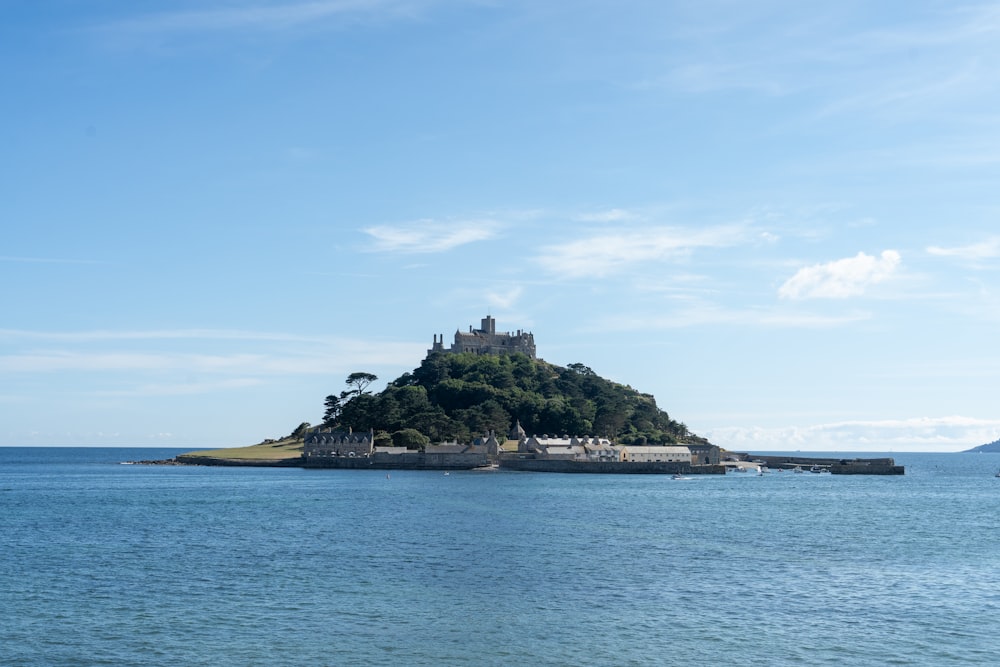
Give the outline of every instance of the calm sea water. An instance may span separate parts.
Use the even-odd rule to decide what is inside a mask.
[[[664,476],[585,476],[497,472],[396,472],[117,465],[124,460],[173,456],[181,450],[0,447],[0,665],[91,665],[814,665],[986,665],[1000,662],[1000,479],[995,478],[1000,456],[988,454],[894,454],[908,472],[902,478],[781,473],[711,476],[676,482]]]

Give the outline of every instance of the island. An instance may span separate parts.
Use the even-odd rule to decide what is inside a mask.
[[[903,474],[891,459],[813,460],[782,461],[729,452],[695,434],[656,405],[655,397],[606,379],[579,362],[560,367],[537,357],[534,335],[529,331],[497,332],[495,319],[487,315],[477,328],[455,332],[452,344],[446,348],[443,335],[436,335],[420,366],[388,383],[384,390],[373,394],[368,387],[379,378],[367,372],[352,372],[346,380],[347,390],[326,396],[323,422],[316,427],[304,422],[287,436],[248,447],[194,452],[179,455],[169,463],[193,465],[293,466],[305,468],[451,470],[490,468],[532,472],[701,475],[756,468],[791,469],[802,466],[836,474]]]

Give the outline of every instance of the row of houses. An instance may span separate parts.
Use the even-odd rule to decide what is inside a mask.
[[[721,452],[717,446],[706,444],[696,444],[661,446],[645,445],[617,445],[607,438],[584,436],[527,436],[517,423],[505,439],[501,441],[493,431],[467,444],[447,443],[425,447],[424,453],[433,455],[466,456],[471,459],[495,461],[506,454],[529,455],[537,459],[603,462],[670,462],[697,465],[718,465]],[[413,452],[402,447],[390,447],[374,446],[374,432],[331,429],[316,429],[306,436],[303,455],[307,461],[335,457],[359,458],[371,457],[384,458]]]
[[[706,464],[717,464],[719,460],[719,448],[712,445],[703,446],[699,445],[617,445],[605,438],[585,436],[573,436],[551,437],[545,435],[520,438],[518,442],[517,453],[522,455],[531,454],[537,459],[606,462],[661,462],[684,463],[695,465]]]

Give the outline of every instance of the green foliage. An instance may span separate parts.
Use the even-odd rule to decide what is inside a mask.
[[[299,439],[304,438],[306,434],[311,428],[311,424],[307,422],[303,422],[288,436],[284,439]]]
[[[394,432],[391,437],[393,445],[399,447],[405,447],[409,449],[421,449],[430,444],[430,439],[415,429],[411,428],[406,428]]]
[[[562,368],[518,354],[496,356],[467,354],[431,354],[411,373],[405,373],[376,395],[362,391],[376,376],[354,372],[347,381],[355,390],[327,397],[327,415],[335,414],[337,424],[363,430],[391,433],[394,444],[398,438],[412,438],[411,430],[433,442],[452,440],[463,442],[491,430],[504,435],[517,420],[528,434],[571,435],[600,435],[626,443],[662,444],[701,440],[687,431],[687,427],[670,419],[666,412],[657,408],[654,397],[602,378],[581,363]]]

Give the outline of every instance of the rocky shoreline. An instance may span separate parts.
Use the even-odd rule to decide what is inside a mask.
[[[181,466],[218,466],[241,467],[302,467],[302,460],[298,458],[271,460],[247,459],[228,459],[212,457],[181,455],[171,459],[127,461],[122,464],[136,465]]]

